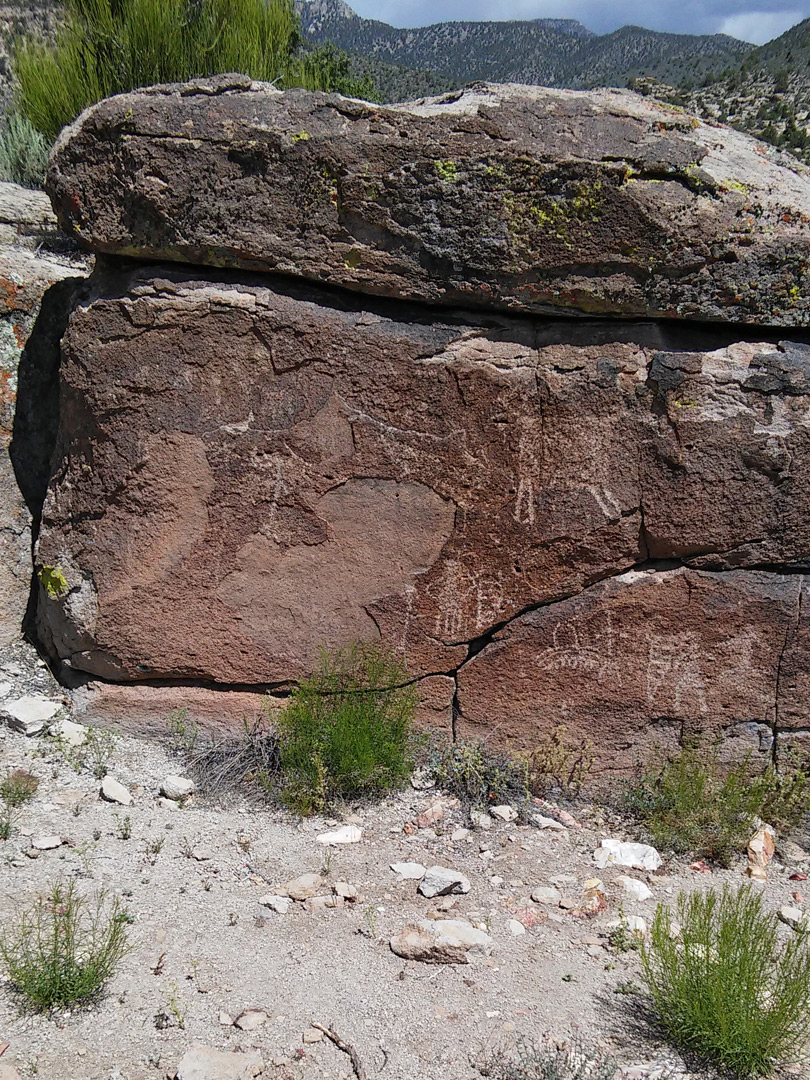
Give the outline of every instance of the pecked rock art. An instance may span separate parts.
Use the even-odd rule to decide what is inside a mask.
[[[808,643],[801,601],[810,552],[810,339],[803,269],[782,298],[782,275],[809,258],[810,179],[735,132],[705,126],[632,95],[483,87],[432,102],[386,108],[226,80],[129,94],[89,110],[59,142],[49,184],[62,224],[102,256],[62,340],[59,432],[35,559],[64,573],[64,591],[38,595],[38,633],[66,675],[124,683],[195,684],[246,691],[285,686],[309,672],[320,647],[379,635],[401,654],[424,689],[425,722],[523,747],[561,723],[593,740],[603,771],[629,770],[645,750],[702,731],[723,737],[729,754],[774,754],[780,732],[803,738]],[[504,205],[529,199],[533,226],[518,242],[504,225]],[[598,243],[586,237],[582,184],[600,183]],[[504,162],[497,195],[484,184],[486,154]],[[313,169],[336,197],[305,205]]]

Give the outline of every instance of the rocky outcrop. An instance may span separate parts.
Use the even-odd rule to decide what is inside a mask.
[[[279,92],[241,77],[225,77],[183,87],[164,87],[115,97],[88,111],[61,139],[50,170],[50,188],[63,226],[94,251],[207,265],[270,270],[386,297],[539,313],[575,312],[626,317],[653,316],[795,326],[810,325],[808,250],[810,242],[810,171],[727,127],[702,123],[677,109],[617,90],[582,92],[485,84],[438,99],[388,107],[300,91]]]
[[[708,129],[632,95],[484,87],[444,101],[384,109],[322,95],[284,94],[227,80],[125,96],[90,110],[57,149],[50,182],[63,221],[104,257],[69,321],[62,345],[60,425],[36,561],[50,576],[37,601],[40,637],[65,671],[134,686],[121,696],[137,706],[137,684],[251,695],[306,675],[320,647],[380,635],[403,655],[424,690],[425,722],[526,747],[560,723],[594,740],[600,769],[627,770],[652,743],[667,746],[697,731],[721,736],[727,754],[773,753],[780,737],[800,739],[809,725],[805,674],[810,656],[802,604],[810,546],[810,332],[794,328],[807,320],[809,178],[760,155],[756,144],[724,129]],[[502,212],[525,197],[533,225],[520,244]],[[780,274],[804,259],[786,306],[778,297]],[[242,268],[149,263],[156,257]],[[566,319],[539,315],[557,304],[570,309]],[[319,175],[324,202],[309,189]],[[594,307],[612,317],[581,318]]]
[[[69,281],[84,272],[85,261],[56,250],[56,221],[45,194],[0,182],[0,646],[19,639],[31,589],[32,508],[41,505],[50,472],[50,457],[55,436],[58,344],[72,300]],[[25,442],[29,451],[25,461],[13,462],[20,443]],[[64,282],[44,304],[45,295],[53,285]],[[39,318],[38,334],[31,336]],[[13,436],[18,445],[12,448]]]

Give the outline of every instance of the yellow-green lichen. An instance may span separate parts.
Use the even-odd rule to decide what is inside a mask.
[[[309,140],[311,136],[306,130],[302,129],[299,133],[292,135],[292,141],[295,143],[303,141]]]
[[[453,183],[457,182],[459,174],[458,166],[453,161],[447,160],[435,160],[434,165],[437,175],[442,182]]]
[[[51,599],[57,599],[63,595],[68,591],[68,582],[64,573],[60,567],[56,567],[49,565],[45,565],[39,570],[38,579],[48,595]]]

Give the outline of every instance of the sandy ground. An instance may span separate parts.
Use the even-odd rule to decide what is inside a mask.
[[[740,881],[745,863],[709,875],[690,870],[686,860],[667,860],[657,874],[594,866],[593,853],[603,837],[638,838],[598,806],[575,807],[583,828],[553,832],[507,822],[453,841],[452,832],[471,824],[460,807],[450,807],[434,828],[403,831],[438,793],[410,790],[373,807],[353,808],[363,830],[361,842],[327,851],[316,839],[335,819],[296,820],[277,810],[256,806],[233,792],[212,801],[202,789],[177,813],[155,805],[162,779],[184,768],[170,745],[121,737],[117,742],[109,773],[132,791],[134,803],[128,809],[100,800],[98,779],[71,766],[49,736],[29,737],[0,728],[0,773],[23,766],[41,779],[37,796],[20,813],[13,836],[0,846],[0,919],[5,926],[17,909],[57,880],[75,879],[84,891],[102,887],[121,897],[134,917],[130,930],[132,947],[97,1007],[50,1016],[23,1014],[7,983],[0,985],[0,1038],[10,1044],[2,1060],[41,1080],[157,1080],[172,1075],[189,1044],[260,1050],[268,1077],[336,1079],[353,1075],[348,1058],[328,1042],[304,1043],[311,1021],[323,1022],[356,1047],[370,1077],[388,1080],[472,1080],[490,1049],[521,1037],[565,1039],[575,1032],[608,1048],[635,1075],[658,1075],[665,1061],[678,1072],[678,1059],[637,1023],[637,1007],[620,988],[638,980],[638,954],[611,948],[606,925],[622,911],[650,920],[657,902],[672,902],[679,890]],[[493,952],[463,965],[429,966],[394,956],[387,941],[408,922],[432,913],[485,925],[494,940]],[[356,886],[361,899],[340,909],[308,913],[297,903],[283,916],[259,906],[258,899],[300,873],[319,871],[331,882],[344,881]],[[418,894],[416,881],[400,881],[389,865],[403,860],[455,868],[470,878],[473,887],[447,912]],[[531,904],[530,891],[555,880],[565,898],[580,901],[585,880],[597,876],[604,882],[608,909],[593,918],[576,917],[562,908]],[[769,869],[768,900],[776,906],[789,902],[798,883],[787,878],[797,869],[776,859]],[[649,883],[654,896],[646,902],[629,901],[615,879],[627,873]],[[255,1031],[243,1032],[229,1022],[246,1009],[264,1009],[269,1019]],[[56,833],[64,844],[29,858],[33,838]],[[509,924],[519,909],[530,910],[538,921],[517,937]],[[125,840],[124,818],[130,818],[131,836]]]

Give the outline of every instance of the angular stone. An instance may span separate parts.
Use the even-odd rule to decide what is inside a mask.
[[[653,846],[632,842],[623,842],[608,838],[602,840],[600,846],[594,854],[594,860],[597,866],[602,869],[610,865],[624,866],[653,871],[659,868],[662,862],[660,854]]]
[[[390,869],[396,873],[402,880],[421,880],[424,876],[426,872],[426,868],[421,864],[414,862],[403,862],[399,863],[390,864]]]
[[[59,847],[63,844],[63,840],[59,835],[53,834],[45,834],[34,837],[31,842],[32,848],[38,851],[42,851],[54,849]]]
[[[516,821],[518,817],[518,813],[513,807],[506,805],[492,807],[490,810],[490,815],[504,822],[511,822]]]
[[[63,718],[52,724],[49,730],[50,735],[59,739],[64,743],[71,747],[77,747],[81,745],[85,742],[87,735],[87,727]]]
[[[650,99],[618,90],[572,91],[522,86],[481,85],[442,98],[389,107],[295,90],[282,93],[238,75],[183,86],[153,88],[108,99],[86,112],[58,141],[47,184],[61,225],[96,252],[283,272],[367,293],[432,302],[546,313],[556,311],[806,326],[810,305],[806,284],[806,221],[810,212],[810,179],[800,167],[787,168],[758,142],[728,127],[711,125]]]
[[[427,898],[454,893],[466,893],[470,891],[471,883],[464,875],[452,869],[439,866],[433,866],[427,869],[418,886],[418,891]]]
[[[246,1009],[233,1022],[236,1027],[243,1031],[253,1031],[257,1030],[267,1022],[268,1017],[267,1013],[262,1010],[254,1009]]]
[[[16,699],[6,700],[0,709],[0,719],[4,720],[12,730],[18,731],[29,736],[34,736],[42,733],[48,725],[50,720],[59,713],[62,707],[60,703],[41,695],[31,694]]]
[[[646,901],[652,897],[652,892],[646,883],[635,878],[624,876],[619,876],[616,880],[621,887],[624,893],[632,899],[639,901]]]
[[[346,825],[336,830],[320,835],[316,838],[317,842],[327,846],[337,846],[358,843],[362,838],[362,829],[354,825]]]
[[[561,832],[567,832],[566,826],[554,819],[540,814],[533,814],[531,818],[533,824],[541,830],[545,830]]]
[[[105,776],[102,781],[100,793],[104,800],[126,806],[131,805],[133,801],[132,796],[128,789],[118,781],[109,776]]]
[[[174,1080],[252,1080],[263,1072],[264,1066],[262,1056],[258,1051],[240,1052],[226,1052],[195,1043],[184,1055],[174,1075]]]
[[[563,896],[558,889],[549,886],[535,888],[532,892],[531,897],[532,901],[539,904],[557,906]]]
[[[490,936],[463,920],[433,920],[425,919],[416,924],[408,924],[401,933],[391,938],[390,947],[395,954],[405,959],[429,963],[469,963],[468,954],[488,954],[494,945]]]
[[[287,913],[290,907],[291,901],[289,897],[272,894],[268,894],[258,899],[259,904],[272,910],[278,914],[283,915]]]

